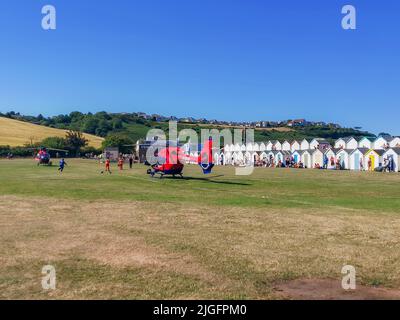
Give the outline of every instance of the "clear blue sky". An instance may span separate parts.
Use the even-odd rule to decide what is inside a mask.
[[[14,110],[26,114],[53,115],[78,110],[84,112],[95,111],[128,112],[140,111],[169,115],[214,118],[225,120],[275,120],[304,117],[310,120],[323,120],[349,126],[360,126],[375,133],[383,131],[400,136],[400,2],[396,0],[303,0],[120,0],[106,1],[84,0],[1,0],[0,5],[0,112]],[[357,7],[357,31],[346,31],[341,28],[341,7],[347,3]],[[53,4],[57,10],[57,31],[44,31],[41,27],[41,7],[46,4]]]

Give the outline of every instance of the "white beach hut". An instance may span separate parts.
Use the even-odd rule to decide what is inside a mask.
[[[316,149],[318,148],[322,150],[328,150],[330,147],[330,143],[326,139],[320,138],[314,138],[310,143],[310,149]]]
[[[353,137],[346,137],[338,139],[335,141],[335,145],[334,148],[337,149],[346,149],[353,150],[357,148],[358,146],[358,141]]]
[[[385,137],[379,136],[373,143],[373,144],[372,148],[376,150],[381,150],[386,149],[389,145],[389,143]]]
[[[336,156],[338,151],[342,150],[341,149],[331,148],[325,152],[325,155],[328,159],[328,164],[327,169],[336,169],[336,162],[337,158]]]
[[[371,149],[365,148],[358,148],[350,152],[349,157],[349,166],[350,170],[362,171],[366,169],[365,161],[365,157],[366,153]]]
[[[312,150],[301,150],[299,152],[301,156],[301,161],[303,164],[305,168],[311,168],[313,167],[312,162],[312,156],[310,152]]]
[[[268,155],[267,152],[263,151],[262,153],[261,151],[260,158],[262,160],[267,160],[268,159]]]
[[[321,167],[323,167],[323,161],[324,153],[319,149],[310,149],[312,165],[312,168]]]
[[[366,166],[366,170],[373,170],[383,164],[383,155],[385,151],[386,150],[380,149],[371,149],[365,154],[364,158],[364,162]]]
[[[372,142],[369,138],[365,137],[363,137],[358,143],[358,148],[364,148],[371,149],[372,147]]]
[[[383,159],[392,159],[392,166],[391,171],[399,172],[400,171],[399,167],[400,163],[400,148],[389,148],[383,155]]]
[[[284,160],[284,153],[283,155],[282,151],[275,151],[274,153],[274,157],[275,165],[278,165],[279,161],[283,162]]]
[[[389,147],[392,148],[400,148],[400,137],[392,137],[389,142]]]
[[[277,140],[273,141],[272,142],[272,150],[274,150],[281,151],[282,149],[282,144]]]
[[[291,145],[289,141],[285,140],[282,144],[282,146],[281,150],[284,151],[290,151],[291,149]]]
[[[291,142],[291,147],[290,149],[293,154],[294,151],[298,151],[301,150],[300,143],[297,141],[295,140]]]
[[[339,162],[341,167],[341,169],[347,170],[351,169],[350,168],[349,154],[353,151],[352,150],[344,149],[340,149],[336,154],[336,158]]]
[[[303,139],[301,142],[300,146],[300,150],[307,150],[311,149],[310,146],[310,141],[306,139]]]
[[[300,151],[295,151],[291,153],[291,158],[292,156],[295,163],[299,163],[301,160],[301,156],[299,152]]]

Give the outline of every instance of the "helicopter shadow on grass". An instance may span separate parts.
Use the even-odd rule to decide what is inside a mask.
[[[252,184],[242,182],[226,181],[211,180],[214,178],[224,177],[224,175],[216,175],[218,176],[213,176],[209,178],[195,177],[184,177],[186,176],[180,177],[173,177],[171,176],[167,177],[163,177],[163,179],[179,180],[192,181],[202,181],[219,184],[234,185],[246,186],[250,186]]]

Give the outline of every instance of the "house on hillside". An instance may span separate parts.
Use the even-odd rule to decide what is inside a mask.
[[[307,124],[306,120],[304,119],[297,119],[289,121],[288,120],[287,126],[291,127],[304,126]]]

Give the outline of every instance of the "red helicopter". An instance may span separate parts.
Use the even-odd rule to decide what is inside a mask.
[[[209,174],[214,166],[212,154],[212,138],[211,136],[207,142],[204,145],[198,157],[193,157],[186,155],[182,149],[178,146],[168,146],[158,151],[157,158],[163,163],[158,163],[151,165],[152,169],[150,169],[146,172],[153,177],[158,173],[162,179],[164,175],[168,175],[183,177],[182,173],[184,166],[183,162],[188,161],[197,162],[202,169],[204,174]]]

